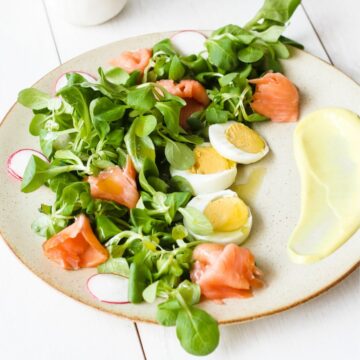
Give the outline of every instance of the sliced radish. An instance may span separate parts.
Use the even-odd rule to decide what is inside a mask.
[[[56,81],[54,89],[55,95],[61,89],[67,85],[67,80],[66,76],[67,74],[76,73],[84,77],[87,81],[92,82],[96,81],[96,78],[92,75],[86,72],[80,71],[68,71],[70,72],[63,73]]]
[[[7,161],[7,167],[9,174],[17,179],[22,180],[25,170],[30,159],[32,155],[36,156],[43,160],[48,162],[48,159],[41,152],[31,149],[22,149],[18,150],[10,155]]]
[[[114,304],[125,304],[129,303],[128,298],[128,279],[124,277],[118,275],[110,274],[95,274],[89,278],[87,283],[87,287],[90,293],[97,299],[103,302]]]
[[[174,47],[180,54],[184,56],[188,56],[193,54],[197,54],[205,50],[205,46],[204,43],[207,38],[205,35],[200,32],[193,30],[184,30],[175,34],[171,37],[171,41]]]

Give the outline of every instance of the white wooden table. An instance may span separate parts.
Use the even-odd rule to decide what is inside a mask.
[[[89,49],[123,38],[144,33],[187,28],[212,29],[228,23],[244,24],[261,5],[262,0],[130,0],[121,14],[106,24],[94,27],[82,28],[67,24],[57,12],[57,0],[1,0],[0,5],[0,119],[14,102],[19,90],[29,86],[46,73],[63,62]],[[184,352],[178,343],[173,329],[127,321],[89,308],[66,297],[39,280],[18,261],[0,240],[0,359],[7,360],[30,359],[38,360],[107,359],[136,359],[161,360],[194,358]],[[287,312],[250,323],[221,328],[221,344],[209,359],[310,359],[360,359],[359,328],[360,291],[359,270],[319,298]],[[304,44],[309,52],[331,62],[360,83],[360,26],[358,20],[360,5],[359,0],[303,0],[303,4],[297,11],[287,32],[289,36]]]

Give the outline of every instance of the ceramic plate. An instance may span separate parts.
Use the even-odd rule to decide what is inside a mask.
[[[229,299],[223,305],[212,302],[205,302],[200,304],[221,323],[239,322],[260,317],[287,309],[314,297],[340,281],[358,265],[360,256],[360,231],[328,258],[311,265],[300,265],[292,263],[288,257],[286,247],[288,238],[298,219],[300,206],[300,182],[293,155],[293,133],[296,123],[278,124],[269,122],[257,125],[257,130],[264,136],[270,145],[271,153],[263,160],[257,164],[239,169],[237,184],[255,180],[247,199],[254,215],[254,224],[252,233],[246,244],[255,254],[259,266],[264,272],[267,285],[256,293],[255,297],[241,300]],[[99,302],[86,291],[86,281],[96,270],[88,269],[74,272],[65,271],[50,261],[43,255],[41,247],[43,240],[35,235],[31,229],[31,223],[38,215],[38,208],[41,202],[51,202],[52,194],[44,187],[34,193],[24,194],[20,192],[20,183],[7,174],[5,163],[8,155],[20,148],[39,148],[37,139],[28,133],[28,127],[32,112],[16,103],[2,123],[0,130],[0,227],[2,236],[19,259],[32,271],[49,284],[72,298],[99,309],[136,320],[155,322],[156,305],[113,305]],[[301,94],[301,116],[320,108],[331,106],[345,107],[360,114],[360,88],[356,83],[331,66],[305,52],[294,49],[292,57],[284,62],[285,74],[299,87]],[[106,65],[108,60],[122,51],[151,46],[162,38],[169,37],[172,33],[158,33],[123,40],[88,52],[73,59],[52,71],[36,83],[35,87],[47,92],[52,91],[56,80],[62,73],[71,70],[82,70],[96,75],[99,65]]]

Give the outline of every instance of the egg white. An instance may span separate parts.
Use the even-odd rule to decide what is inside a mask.
[[[232,243],[239,244],[243,243],[249,235],[252,225],[252,216],[249,206],[248,209],[248,217],[247,221],[240,229],[229,232],[218,232],[214,231],[212,234],[206,235],[200,235],[195,233],[191,230],[187,224],[186,220],[184,218],[184,225],[192,236],[198,240],[217,243],[224,244]],[[206,207],[210,202],[219,198],[228,197],[238,197],[237,193],[230,190],[224,190],[208,194],[198,195],[191,200],[186,206],[195,208],[203,213]]]
[[[236,123],[235,121],[231,121],[221,124],[214,124],[209,127],[209,137],[211,145],[213,146],[218,153],[227,159],[234,161],[241,164],[248,164],[253,163],[259,160],[265,156],[269,152],[269,148],[267,144],[263,138],[265,145],[264,149],[257,153],[250,153],[245,151],[238,148],[230,142],[228,140],[226,137],[226,130],[232,125]]]
[[[186,179],[192,187],[194,195],[206,194],[215,192],[226,189],[231,186],[234,182],[237,174],[237,167],[235,163],[232,168],[214,173],[208,174],[194,174],[187,170],[180,170],[170,167],[170,172],[171,176],[180,176]],[[211,146],[208,142],[201,145],[202,146],[207,147]]]

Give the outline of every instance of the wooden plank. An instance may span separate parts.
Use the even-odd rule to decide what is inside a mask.
[[[80,27],[69,24],[59,15],[60,11],[61,0],[45,0],[61,59],[65,61],[81,53],[99,46],[124,38],[146,33],[186,29],[214,29],[229,23],[240,24],[245,24],[261,5],[263,0],[244,1],[232,0],[223,1],[219,10],[219,0],[171,0],[159,0],[155,2],[146,0],[130,0],[120,14],[110,21],[100,26]],[[287,35],[306,45],[306,50],[326,60],[326,56],[302,9],[298,9],[287,31]]]
[[[303,6],[308,15],[322,42],[334,64],[337,67],[359,83],[360,81],[360,43],[358,37],[360,33],[360,24],[358,19],[360,11],[360,2],[357,0],[330,0],[303,0]]]
[[[325,295],[315,299],[299,307],[271,317],[247,323],[221,327],[221,341],[219,347],[205,359],[212,360],[267,359],[290,360],[317,359],[337,360],[342,358],[345,351],[353,359],[359,358],[360,354],[355,319],[359,317],[360,295],[360,271],[358,271]],[[191,356],[184,351],[177,341],[174,328],[165,328],[157,325],[141,324],[139,328],[147,360],[165,360],[172,359],[181,360],[198,359],[196,356]]]
[[[100,312],[80,304],[52,289],[36,277],[19,262],[0,238],[0,358],[9,360],[27,359],[52,359],[56,360],[69,359],[113,358],[115,351],[125,353],[127,359],[142,359],[143,355],[133,323]],[[0,46],[1,50],[0,83],[0,120],[15,101],[19,90],[29,86],[53,68],[60,65],[42,1],[13,0],[0,2]]]
[[[0,348],[1,359],[7,360],[30,359],[50,359],[54,360],[73,359],[112,359],[116,356],[120,359],[125,355],[128,360],[138,360],[143,358],[142,352],[134,326],[132,322],[104,313],[79,303],[51,288],[35,276],[18,261],[0,238]]]
[[[32,1],[22,0],[0,1],[0,42],[1,46],[0,87],[0,120],[7,110],[16,100],[17,94],[20,89],[30,86],[37,80],[53,68],[58,66],[59,62],[53,40],[52,39],[43,5],[41,0]]]

